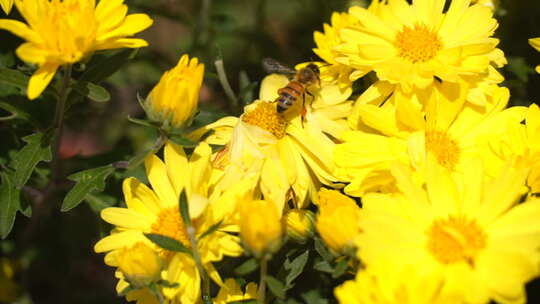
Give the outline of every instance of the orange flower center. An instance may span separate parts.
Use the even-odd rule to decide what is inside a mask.
[[[413,27],[404,26],[402,30],[397,34],[394,43],[395,46],[398,50],[399,56],[413,62],[411,63],[425,62],[435,57],[442,47],[442,43],[438,35],[423,24],[417,24]]]
[[[474,260],[478,253],[486,247],[487,236],[481,227],[473,220],[469,220],[461,216],[449,216],[448,219],[441,219],[435,220],[427,232],[428,236],[427,248],[434,258],[443,264],[451,264],[463,261],[474,267]]]
[[[170,208],[164,209],[158,214],[157,220],[154,223],[151,228],[151,234],[157,234],[169,237],[178,241],[188,248],[191,247],[188,234],[186,228],[180,215],[178,207],[174,207]],[[163,250],[161,253],[163,258],[168,258],[172,256],[173,252]]]
[[[260,102],[254,110],[247,112],[242,115],[242,121],[249,124],[257,126],[271,133],[279,139],[284,137],[286,133],[285,130],[286,130],[287,122],[285,118],[277,112],[275,103]]]
[[[451,170],[453,170],[458,163],[460,158],[461,150],[457,142],[450,138],[446,132],[434,131],[427,131],[425,135],[425,142],[426,150],[434,154],[439,164]]]

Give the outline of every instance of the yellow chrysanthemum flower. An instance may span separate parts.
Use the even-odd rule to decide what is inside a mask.
[[[275,205],[271,202],[260,200],[245,200],[238,205],[240,233],[243,242],[256,257],[260,257],[266,254],[270,254],[279,249],[283,232],[281,221],[281,215]]]
[[[286,203],[291,197],[295,202],[297,207],[303,208],[312,200],[317,201],[316,193],[320,184],[331,185],[338,180],[333,174],[332,149],[334,145],[333,138],[338,138],[341,134],[349,129],[345,118],[350,112],[352,102],[347,100],[352,90],[341,90],[337,84],[323,85],[321,89],[311,93],[316,97],[312,102],[306,98],[306,115],[303,124],[300,116],[302,101],[298,99],[293,107],[282,114],[276,112],[276,104],[269,101],[276,100],[278,89],[287,85],[288,79],[281,75],[270,75],[264,79],[261,86],[260,99],[245,107],[244,114],[239,118],[227,117],[194,132],[191,138],[196,140],[211,129],[215,131],[205,140],[211,144],[227,145],[214,157],[214,167],[223,171],[223,175],[218,183],[219,187],[226,188],[234,184],[243,176],[250,175],[256,178],[254,185],[260,189],[265,200],[275,203],[281,215]]]
[[[360,75],[374,70],[380,80],[400,85],[407,92],[414,88],[423,88],[433,84],[436,77],[444,81],[457,82],[465,75],[486,74],[490,63],[501,53],[496,47],[498,40],[491,37],[497,27],[497,22],[492,16],[492,10],[482,5],[469,6],[470,0],[452,0],[447,11],[443,12],[447,0],[414,0],[410,5],[406,0],[386,1],[376,0],[366,9],[359,7],[352,7],[348,13],[357,20],[353,25],[340,31],[340,35],[344,43],[334,49],[339,55],[335,60],[354,69]]]
[[[527,183],[532,193],[540,193],[540,106],[533,104],[529,106],[525,119],[525,124],[521,124],[520,122],[516,122],[510,125],[507,132],[501,136],[495,137],[490,139],[490,145],[488,148],[487,155],[492,157],[488,163],[487,168],[491,175],[499,174],[507,164],[508,162],[512,163],[514,167],[523,168],[530,168],[530,172]]]
[[[183,55],[176,66],[172,69],[164,73],[159,82],[153,89],[144,103],[147,114],[153,120],[161,123],[166,127],[180,128],[189,124],[194,114],[196,113],[199,96],[199,92],[202,84],[204,72],[204,65],[199,63],[197,58],[189,59],[188,55]]]
[[[308,239],[312,237],[314,232],[314,215],[310,210],[294,208],[287,211],[283,217],[284,226],[286,227],[286,232],[288,236],[298,242],[303,243]]]
[[[145,14],[133,14],[127,15],[127,7],[122,0],[102,0],[96,5],[96,0],[16,0],[15,5],[28,24],[14,20],[0,19],[0,29],[7,30],[27,41],[16,50],[17,56],[25,61],[40,66],[30,79],[27,92],[29,100],[37,98],[47,86],[60,66],[77,62],[94,52],[100,50],[122,48],[138,48],[148,45],[144,39],[127,38],[149,27],[153,21]]]
[[[319,212],[316,219],[316,227],[318,232],[325,243],[334,253],[343,253],[354,246],[353,241],[360,231],[359,221],[360,217],[360,209],[354,200],[342,194],[338,191],[321,188],[319,192]]]
[[[341,138],[344,143],[336,145],[334,152],[334,159],[337,169],[336,173],[341,179],[352,182],[344,189],[347,194],[357,196],[374,191],[390,192],[395,191],[395,182],[389,170],[393,162],[399,162],[418,171],[418,182],[422,180],[421,172],[428,152],[433,154],[440,164],[458,174],[464,171],[465,161],[473,157],[488,158],[482,150],[487,144],[487,138],[492,138],[505,133],[511,123],[519,123],[524,117],[526,109],[522,107],[514,107],[504,110],[509,98],[509,91],[505,88],[497,88],[487,103],[486,107],[479,109],[466,103],[467,88],[449,83],[435,85],[435,90],[430,92],[425,110],[414,93],[409,95],[396,91],[389,101],[380,106],[368,103],[357,104],[350,117],[351,127],[358,130],[345,133]],[[368,99],[372,91],[365,92]]]
[[[419,275],[420,271],[409,265],[402,267],[393,261],[382,260],[364,269],[360,270],[354,280],[347,281],[335,289],[334,293],[340,304],[450,304],[463,303],[462,299],[457,295],[445,295],[441,294],[444,284],[443,277],[432,274],[427,274]]]
[[[334,58],[338,55],[334,50],[334,48],[344,43],[339,34],[342,29],[352,25],[355,19],[346,13],[342,13],[334,12],[331,17],[331,24],[323,24],[323,32],[314,31],[314,40],[317,47],[313,49],[314,52],[329,65],[321,66],[321,80],[326,81],[332,81],[337,80],[340,87],[344,87],[351,86],[351,81],[359,78],[364,75],[357,72],[352,76],[353,69],[350,67],[337,62]]]
[[[360,224],[362,233],[357,237],[358,255],[367,268],[381,260],[389,260],[396,266],[394,271],[398,272],[407,267],[417,269],[421,275],[432,274],[443,276],[442,294],[462,294],[465,303],[488,303],[490,299],[500,303],[526,303],[525,283],[539,275],[540,248],[540,199],[531,200],[518,204],[518,200],[522,197],[526,171],[509,168],[493,179],[485,176],[481,160],[468,161],[464,174],[453,178],[448,170],[431,158],[427,165],[425,186],[415,184],[410,170],[398,165],[391,169],[401,193],[375,193],[364,195]]]
[[[257,284],[252,282],[247,284],[245,288],[245,294],[241,289],[235,279],[230,278],[225,280],[224,284],[219,291],[213,302],[215,304],[226,304],[232,302],[245,300],[256,299],[257,297]]]
[[[540,37],[536,37],[538,38],[533,38],[529,39],[529,44],[538,51],[540,51]],[[537,65],[535,69],[537,73],[540,73],[540,65]]]
[[[159,281],[162,267],[162,261],[157,252],[142,242],[139,242],[132,246],[120,249],[116,256],[116,260],[118,264],[118,270],[122,273],[124,277],[132,286],[140,288],[143,287],[148,286],[153,282]]]
[[[0,0],[0,6],[2,9],[6,14],[6,15],[10,15],[9,14],[13,6],[14,0]]]
[[[220,278],[212,263],[220,260],[225,256],[239,256],[242,252],[239,238],[225,231],[238,231],[238,227],[231,224],[231,215],[236,207],[236,202],[246,195],[246,186],[241,182],[223,192],[215,192],[210,184],[212,170],[210,161],[211,149],[207,144],[201,143],[188,161],[182,147],[168,142],[164,150],[165,163],[154,155],[148,157],[145,161],[146,172],[153,190],[134,178],[129,178],[124,181],[123,187],[127,208],[106,208],[101,213],[101,217],[106,221],[116,226],[111,235],[104,238],[95,245],[95,252],[108,252],[105,258],[106,265],[119,266],[118,256],[124,247],[130,247],[138,243],[145,244],[157,252],[164,261],[164,269],[161,274],[161,278],[171,283],[179,283],[177,287],[163,288],[164,295],[169,299],[174,299],[184,303],[197,303],[200,297],[200,277],[193,259],[189,254],[178,252],[170,252],[160,248],[145,238],[144,233],[160,234],[175,239],[186,247],[191,248],[186,228],[180,215],[178,205],[180,193],[185,189],[188,200],[189,211],[198,238],[215,224],[222,221],[220,228],[212,233],[198,240],[198,249],[203,264],[211,278],[221,284]],[[142,297],[149,297],[148,291],[136,290],[126,294],[128,300],[136,300]],[[119,292],[129,285],[121,279],[117,287]]]

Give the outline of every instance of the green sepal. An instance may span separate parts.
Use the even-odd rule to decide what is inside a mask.
[[[214,224],[210,227],[203,233],[199,236],[198,240],[200,240],[207,236],[208,236],[219,229],[223,222],[223,220],[220,220],[220,221]]]
[[[191,225],[191,219],[190,217],[188,204],[187,197],[185,189],[181,192],[179,200],[179,209],[180,215],[186,227],[192,226]]]

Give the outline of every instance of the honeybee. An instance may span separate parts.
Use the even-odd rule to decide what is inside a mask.
[[[307,66],[297,71],[296,71],[281,64],[275,60],[270,58],[265,58],[263,61],[263,66],[267,72],[284,74],[290,76],[294,75],[289,83],[284,87],[278,90],[279,97],[274,101],[278,103],[276,108],[278,113],[282,113],[289,109],[299,97],[302,97],[303,107],[302,119],[305,114],[305,109],[304,105],[305,101],[304,94],[313,95],[306,89],[317,82],[320,86],[320,71],[318,66],[313,63],[308,64]]]

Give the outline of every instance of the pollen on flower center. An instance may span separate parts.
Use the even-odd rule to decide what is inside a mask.
[[[436,158],[439,164],[449,169],[453,170],[459,161],[461,152],[460,148],[457,142],[450,138],[447,133],[438,131],[427,131],[425,135],[425,142],[426,150],[432,152]]]
[[[158,214],[158,218],[154,223],[151,228],[152,233],[166,236],[174,239],[182,243],[185,247],[190,247],[189,237],[188,236],[187,231],[179,212],[178,207],[164,209]]]
[[[467,219],[461,216],[449,216],[448,219],[441,219],[435,220],[427,232],[428,238],[427,248],[433,256],[437,260],[443,264],[450,264],[463,261],[474,267],[474,260],[478,253],[486,247],[486,235],[482,228],[473,220]]]
[[[399,56],[408,60],[414,63],[427,61],[436,56],[438,52],[442,47],[442,43],[438,35],[423,24],[417,24],[413,27],[404,26],[402,30],[396,36],[394,43],[395,46],[398,50]]]
[[[285,118],[277,112],[275,104],[266,102],[260,102],[254,110],[244,113],[242,117],[242,121],[249,124],[257,126],[271,133],[279,139],[285,135],[285,131],[287,124],[287,122]]]

